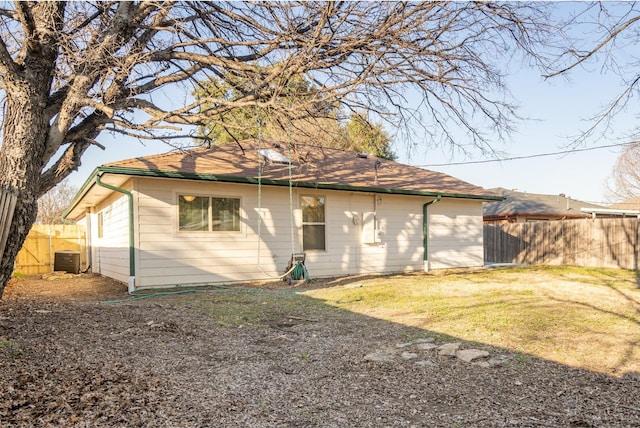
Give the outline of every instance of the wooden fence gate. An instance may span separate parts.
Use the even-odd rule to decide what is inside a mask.
[[[35,224],[29,233],[22,248],[18,254],[15,264],[15,271],[27,275],[33,275],[54,272],[55,252],[68,251],[78,252],[80,256],[80,270],[85,270],[87,267],[86,234],[84,226],[78,225],[43,225]]]
[[[586,219],[503,224],[484,224],[484,253],[486,262],[587,266],[592,267],[611,267],[637,270],[639,266],[640,232],[640,218],[604,218],[602,219]]]

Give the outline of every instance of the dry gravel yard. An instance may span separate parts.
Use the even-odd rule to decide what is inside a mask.
[[[438,354],[438,348],[422,344],[440,345],[459,340],[428,329],[412,327],[343,309],[298,292],[313,288],[310,294],[329,287],[359,286],[364,280],[344,278],[286,290],[283,283],[249,287],[211,288],[206,292],[164,295],[130,301],[124,285],[97,276],[83,275],[50,281],[38,279],[12,280],[0,304],[0,427],[112,427],[574,427],[640,427],[640,375],[634,371],[613,375],[563,365],[512,350],[461,340],[461,347],[483,349],[502,362],[489,368]],[[370,361],[372,353],[390,356],[386,361]]]

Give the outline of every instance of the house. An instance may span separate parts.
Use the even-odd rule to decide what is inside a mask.
[[[536,194],[516,191],[503,188],[490,189],[493,193],[505,197],[500,201],[485,203],[483,210],[483,218],[485,223],[520,223],[534,221],[561,220],[592,217],[589,213],[583,212],[583,208],[596,209],[602,209],[602,206],[588,203],[573,199],[563,194],[554,195]]]
[[[631,197],[619,202],[613,204],[608,207],[612,209],[625,210],[640,210],[640,197]]]
[[[250,140],[207,148],[199,148],[114,162],[96,168],[78,192],[65,213],[66,219],[87,225],[92,271],[128,283],[130,291],[135,289],[255,280],[276,279],[283,274],[294,254],[305,254],[305,265],[311,277],[325,277],[352,274],[403,272],[447,268],[483,266],[482,203],[501,199],[489,191],[447,175],[361,154],[316,147]]]
[[[633,217],[640,218],[640,198],[634,197],[613,204],[605,208],[583,208],[580,210],[594,218],[598,218]]]

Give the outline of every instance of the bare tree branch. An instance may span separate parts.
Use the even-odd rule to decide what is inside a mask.
[[[584,54],[578,55],[578,59],[567,66],[559,70],[549,74],[544,75],[543,77],[548,78],[554,77],[567,72],[570,70],[575,68],[591,58],[614,41],[619,35],[633,26],[636,22],[640,21],[640,15],[629,19],[618,26],[609,30],[607,36],[594,47]]]
[[[589,124],[586,130],[573,137],[568,145],[573,147],[584,144],[591,140],[603,138],[613,130],[612,125],[615,118],[628,107],[640,89],[640,73],[638,69],[640,58],[636,48],[640,38],[638,28],[640,21],[640,10],[635,2],[611,4],[607,2],[585,5],[576,16],[572,16],[564,26],[569,30],[593,35],[592,46],[582,38],[573,41],[561,50],[556,60],[555,71],[545,74],[545,79],[566,75],[572,70],[599,61],[603,73],[613,73],[619,76],[623,89],[618,93],[613,95],[610,101],[591,117],[587,118]],[[624,130],[637,134],[640,130],[640,126],[632,130]]]
[[[322,119],[318,103],[343,105],[411,132],[424,141],[427,133],[445,144],[471,144],[486,150],[511,131],[516,111],[504,83],[503,60],[519,54],[529,62],[540,64],[547,60],[542,50],[558,32],[546,15],[544,4],[470,2],[207,2],[173,1],[30,2],[5,3],[0,11],[0,96],[5,96],[0,153],[0,185],[18,189],[20,222],[11,233],[16,238],[8,246],[13,253],[35,216],[36,198],[77,169],[84,153],[103,132],[174,141],[176,136],[190,137],[193,127],[214,120],[230,130],[233,124],[223,123],[226,111],[254,106],[304,133],[304,121]],[[224,81],[240,95],[232,100],[222,95],[199,97],[193,96],[212,75]],[[301,104],[282,103],[296,74],[315,83],[304,92]],[[0,263],[0,293],[11,263],[12,255]]]
[[[4,41],[5,40],[0,40],[0,72],[8,77],[10,76],[15,79],[18,70]]]
[[[619,155],[609,177],[607,186],[610,193],[614,199],[621,200],[636,199],[640,197],[640,170],[637,168],[640,163],[640,142],[636,142],[625,146]]]

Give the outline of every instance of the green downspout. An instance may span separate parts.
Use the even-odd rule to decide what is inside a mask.
[[[441,194],[438,194],[434,200],[428,202],[423,205],[423,268],[426,273],[429,269],[428,254],[428,238],[429,234],[428,211],[428,206],[436,203],[441,200],[442,196]]]
[[[135,246],[134,237],[134,226],[133,203],[133,197],[132,193],[124,189],[110,185],[101,181],[100,176],[96,174],[96,183],[100,186],[119,193],[126,195],[128,200],[129,234],[129,277],[128,290],[131,294],[135,289],[135,261],[134,244]]]

